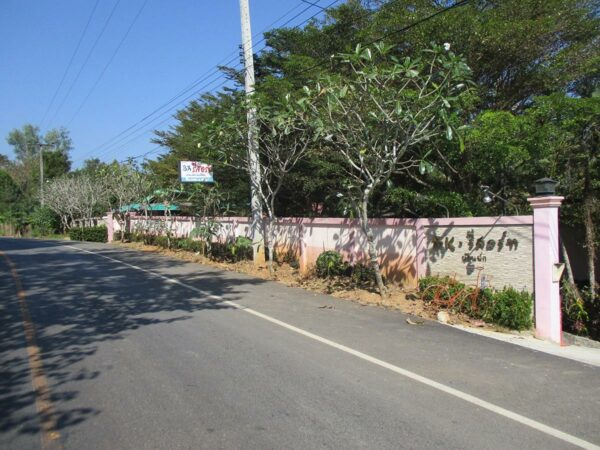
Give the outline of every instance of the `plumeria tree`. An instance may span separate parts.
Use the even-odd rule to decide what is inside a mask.
[[[444,133],[449,140],[456,134],[449,118],[460,105],[467,88],[470,70],[462,58],[451,52],[449,44],[434,47],[422,52],[419,57],[399,59],[391,54],[392,47],[382,43],[369,47],[357,46],[353,53],[338,55],[345,67],[341,74],[323,76],[314,86],[304,88],[305,96],[298,101],[310,126],[321,139],[321,152],[338,152],[345,162],[346,190],[343,194],[353,207],[367,242],[367,252],[381,295],[385,297],[386,291],[380,271],[374,234],[368,221],[370,201],[375,191],[385,185],[393,173],[428,168],[420,151],[427,148],[426,143],[438,134]]]
[[[121,228],[121,240],[124,240],[127,218],[132,209],[132,203],[141,203],[152,191],[152,183],[147,174],[142,171],[132,163],[120,164],[115,162],[103,169],[102,173],[105,178],[107,186],[107,196]]]
[[[269,248],[268,263],[270,275],[274,276],[273,261],[274,239],[274,228],[277,217],[276,207],[277,197],[288,175],[298,162],[307,156],[311,142],[311,134],[304,112],[293,99],[291,95],[287,95],[282,101],[269,103],[258,100],[253,106],[257,107],[258,162],[261,184],[256,187],[262,206],[268,217],[264,225],[265,245]],[[213,122],[204,136],[218,160],[223,164],[243,170],[250,174],[252,166],[247,144],[248,128],[245,111],[246,105],[238,104],[227,111],[222,120]]]
[[[44,192],[44,199],[45,205],[53,211],[60,217],[63,229],[70,229],[76,219],[91,219],[95,214],[108,208],[108,185],[105,179],[101,177],[97,177],[84,173],[65,175],[50,181],[46,186]]]

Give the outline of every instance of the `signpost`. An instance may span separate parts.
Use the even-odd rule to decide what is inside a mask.
[[[196,161],[180,161],[179,171],[180,175],[180,183],[212,183],[214,182],[212,165]]]

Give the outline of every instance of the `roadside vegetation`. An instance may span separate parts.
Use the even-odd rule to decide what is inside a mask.
[[[559,194],[565,197],[560,219],[564,232],[580,230],[588,273],[577,281],[568,266],[563,284],[565,326],[575,333],[599,336],[600,306],[595,269],[598,259],[600,212],[600,0],[539,0],[471,1],[440,14],[440,2],[428,0],[349,0],[303,28],[272,29],[265,34],[266,46],[256,56],[256,90],[252,106],[245,101],[242,70],[222,68],[232,83],[221,91],[202,94],[176,113],[176,125],[156,132],[153,141],[164,148],[163,155],[153,160],[106,163],[92,158],[73,171],[69,154],[73,146],[67,129],[57,128],[44,134],[30,123],[10,132],[6,139],[13,151],[13,159],[0,154],[0,230],[7,235],[43,235],[83,228],[81,220],[100,216],[110,209],[122,225],[135,205],[142,214],[150,214],[150,203],[165,204],[164,215],[169,215],[173,204],[185,205],[184,213],[196,216],[202,223],[188,241],[175,239],[170,229],[137,231],[128,238],[184,251],[186,246],[208,258],[220,252],[236,258],[211,243],[217,215],[249,215],[249,163],[245,142],[248,131],[245,118],[247,106],[258,107],[259,163],[262,181],[258,189],[265,214],[272,222],[278,217],[346,216],[360,219],[370,263],[361,270],[385,300],[391,288],[381,275],[368,217],[452,217],[508,214],[529,212],[527,200],[534,180],[547,176],[559,181]],[[216,183],[211,186],[179,185],[178,161],[195,160],[213,164]],[[483,184],[502,201],[481,202]],[[41,149],[46,175],[40,191],[39,160]],[[276,275],[277,261],[271,257],[268,267]],[[273,239],[271,230],[266,228],[266,246]],[[569,258],[563,246],[562,257],[569,264]],[[517,294],[504,292],[505,297],[516,298]],[[495,318],[496,312],[478,313]],[[333,276],[348,278],[345,272]]]

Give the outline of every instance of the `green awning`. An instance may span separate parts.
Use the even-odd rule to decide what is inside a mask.
[[[146,207],[148,211],[160,211],[164,212],[167,208],[164,204],[160,203],[151,203],[145,207],[141,203],[131,203],[133,204],[126,205],[120,208],[119,212],[136,211],[143,211]],[[168,206],[168,211],[179,211],[180,209],[178,205],[172,204]]]

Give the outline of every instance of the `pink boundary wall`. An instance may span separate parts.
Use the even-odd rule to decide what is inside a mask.
[[[383,272],[391,281],[415,288],[419,278],[431,274],[428,265],[429,230],[443,227],[468,228],[483,230],[501,227],[529,227],[533,242],[527,265],[534,266],[536,336],[561,344],[562,336],[559,283],[552,280],[554,266],[558,261],[558,210],[562,197],[536,197],[529,200],[534,210],[533,216],[416,219],[372,219],[370,223],[374,231]],[[316,261],[319,254],[327,249],[341,252],[350,263],[365,262],[367,257],[362,251],[364,240],[357,220],[341,218],[282,218],[276,222],[274,239],[275,247],[279,254],[290,252],[298,259],[301,271],[306,273]],[[249,217],[225,217],[219,219],[223,227],[217,239],[221,241],[233,240],[238,236],[248,236],[250,228]],[[174,236],[187,237],[196,225],[194,217],[168,217],[172,224],[171,228]],[[109,213],[106,217],[110,242],[120,226]],[[146,218],[132,214],[128,227],[130,231],[143,226]],[[148,220],[154,222],[167,220],[163,217],[153,217]]]
[[[533,223],[533,216],[503,216],[497,217],[407,219],[394,218],[370,220],[378,246],[377,250],[379,254],[383,273],[390,281],[410,287],[416,287],[418,278],[431,274],[431,269],[428,264],[428,230],[446,227],[458,227],[479,229],[487,231],[492,228],[520,226],[531,227]],[[276,222],[274,237],[275,247],[279,254],[290,252],[298,259],[301,271],[305,273],[311,269],[320,253],[326,250],[334,250],[340,252],[349,263],[367,262],[367,257],[364,253],[365,243],[358,220],[342,218],[281,218]],[[222,241],[233,240],[238,236],[249,236],[249,217],[224,217],[217,220],[223,224],[218,240]],[[172,235],[180,237],[188,237],[197,223],[195,217],[173,216],[168,218],[171,222]],[[132,214],[129,223],[129,231],[147,227],[149,225],[143,216]],[[160,216],[148,219],[148,222],[164,222],[167,218]],[[121,227],[113,219],[112,229],[117,232]],[[532,266],[534,255],[527,255]],[[444,275],[456,275],[458,271],[451,273],[440,273]]]

